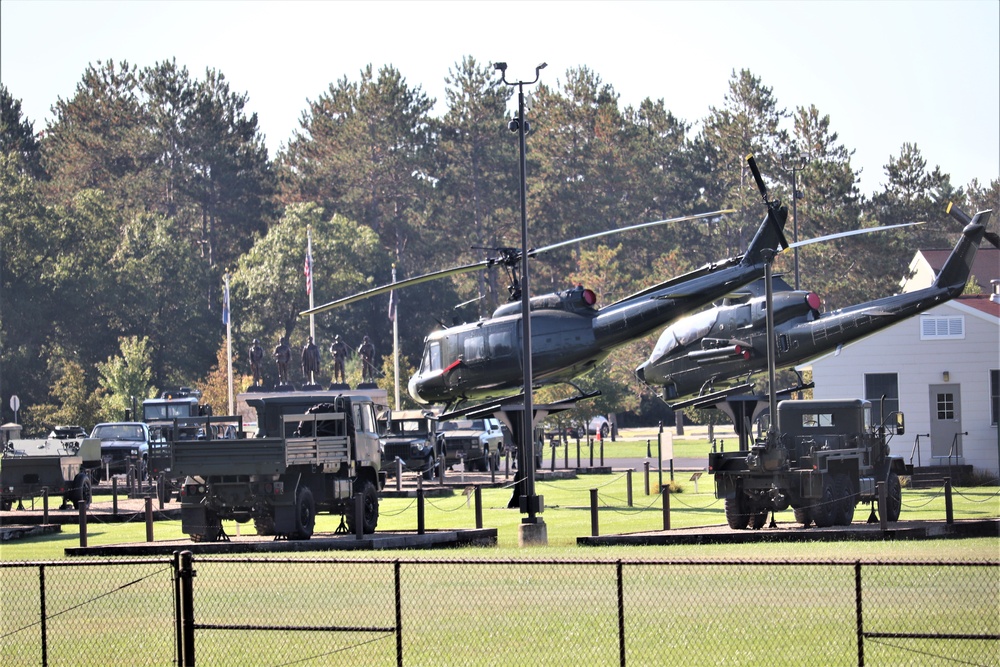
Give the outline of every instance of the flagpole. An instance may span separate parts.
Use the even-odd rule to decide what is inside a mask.
[[[396,312],[395,296],[394,291],[390,293],[390,299],[392,303],[390,307],[390,315],[393,322],[393,348],[394,370],[394,397],[395,401],[394,405],[396,410],[400,409],[399,358],[398,352],[399,342],[398,319]],[[396,283],[396,268],[394,263],[392,269],[392,282]]]
[[[228,388],[228,415],[234,415],[234,403],[232,349],[231,320],[230,303],[229,280],[228,272],[225,274],[224,301],[224,314],[226,322],[227,342],[227,366]]]
[[[311,250],[311,226],[307,226],[307,260],[309,271],[307,278],[307,291],[309,298],[309,308],[314,309],[314,290],[312,289],[313,281],[312,251]],[[314,315],[310,314],[309,318],[310,326],[310,334],[315,343],[315,324]]]

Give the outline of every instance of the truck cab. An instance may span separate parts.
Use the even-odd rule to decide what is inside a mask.
[[[397,457],[408,470],[419,473],[426,479],[432,479],[437,468],[439,456],[443,453],[443,434],[437,431],[437,423],[432,414],[425,410],[394,410],[383,413],[379,420],[381,436],[381,451],[382,469],[393,475]]]

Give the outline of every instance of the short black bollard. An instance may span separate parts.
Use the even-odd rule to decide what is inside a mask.
[[[598,489],[590,489],[591,513],[591,530],[594,537],[599,536],[598,507]]]
[[[49,524],[49,500],[48,487],[43,487],[42,491],[43,507],[43,524]]]
[[[118,481],[116,477],[111,477],[112,487],[112,497],[113,501],[112,514],[114,517],[118,517]]]
[[[557,440],[553,439],[551,443],[551,452],[550,471],[555,471],[556,461],[556,450],[558,442]]]
[[[164,510],[164,502],[166,498],[167,490],[167,483],[165,477],[165,473],[161,472],[157,477],[156,482],[157,487],[156,490],[158,501],[158,508],[160,511]]]
[[[652,457],[651,450],[651,440],[647,438],[647,452],[646,456],[647,458],[651,458]]]
[[[580,439],[576,437],[576,465],[577,469],[581,469],[581,448]]]
[[[564,469],[568,469],[569,451],[568,445],[568,441],[564,439],[563,441],[564,455]]]
[[[661,487],[662,506],[663,518],[663,530],[665,531],[670,530],[670,493],[669,486]]]
[[[650,462],[645,460],[644,465],[644,485],[645,495],[648,496],[650,495]]]
[[[477,485],[474,488],[475,515],[476,529],[483,529],[483,517],[482,494],[481,486]]]
[[[603,437],[599,437],[599,446],[600,466],[604,468],[604,442]]]
[[[588,436],[587,440],[589,448],[589,467],[592,468],[594,467],[594,447],[592,439]]]
[[[354,511],[356,519],[355,534],[357,540],[362,540],[364,537],[364,498],[363,494],[359,493],[354,495]]]
[[[418,482],[417,497],[417,533],[422,536],[425,532],[425,519],[424,512],[425,514],[424,501],[424,491],[421,484],[420,486]]]
[[[150,543],[154,541],[153,523],[152,500],[148,495],[144,500],[145,521],[146,529],[146,542]]]
[[[951,477],[945,477],[944,480],[945,505],[946,515],[946,523],[950,525],[954,523]]]
[[[80,500],[78,509],[79,517],[79,537],[80,547],[87,547],[87,517],[88,503]]]
[[[396,485],[396,491],[401,493],[402,487],[402,460],[397,456],[395,459]]]
[[[632,476],[633,470],[630,469],[626,471],[627,493],[627,503],[628,507],[633,507],[633,491]]]

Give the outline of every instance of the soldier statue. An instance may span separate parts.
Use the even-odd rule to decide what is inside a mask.
[[[362,343],[358,349],[358,353],[362,360],[362,367],[363,382],[373,382],[375,375],[374,356],[375,358],[375,349],[373,345],[370,341],[369,336],[365,335]]]
[[[333,376],[333,382],[345,383],[345,361],[349,353],[349,347],[343,342],[338,334],[334,338],[329,350],[333,358],[334,371]]]
[[[289,347],[287,337],[283,336],[279,338],[279,343],[274,349],[273,355],[277,364],[278,372],[278,384],[288,384],[288,365],[291,359],[291,348]]]
[[[302,348],[301,357],[301,365],[304,378],[310,384],[315,382],[315,377],[318,375],[320,362],[318,348],[315,344],[312,336],[309,336],[306,345]]]
[[[249,360],[254,386],[259,386],[261,382],[261,364],[263,359],[264,351],[260,345],[258,339],[254,339],[249,351]]]

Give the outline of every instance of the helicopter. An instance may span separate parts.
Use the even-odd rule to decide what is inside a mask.
[[[651,286],[599,309],[595,292],[582,286],[529,298],[533,386],[557,383],[568,383],[604,360],[615,348],[646,335],[688,313],[698,309],[763,276],[765,251],[788,247],[783,231],[789,211],[776,200],[770,200],[753,156],[746,157],[767,211],[745,254],[705,265],[688,273]],[[499,249],[496,257],[395,282],[303,311],[300,315],[310,315],[417,283],[494,266],[504,266],[510,281],[510,301],[497,308],[490,318],[434,331],[427,336],[420,366],[407,385],[409,393],[418,404],[456,406],[466,401],[505,398],[523,391],[521,299],[517,270],[522,258],[519,249]],[[727,210],[641,224],[603,232],[527,251],[529,258],[555,248],[609,234],[661,224],[716,216],[733,211]]]
[[[682,318],[664,330],[648,360],[636,369],[636,375],[649,386],[663,389],[661,397],[675,409],[736,393],[744,393],[754,388],[748,377],[767,368],[766,300],[760,284],[754,283],[748,293],[749,299],[723,301],[721,305]],[[966,285],[978,247],[984,237],[996,244],[996,235],[985,230],[991,214],[990,210],[979,212],[972,218],[950,203],[946,211],[965,226],[961,236],[930,287],[859,304],[824,314],[820,313],[820,298],[814,292],[795,290],[777,276],[772,280],[773,300],[772,308],[777,368],[789,368],[880,330],[960,295]]]

